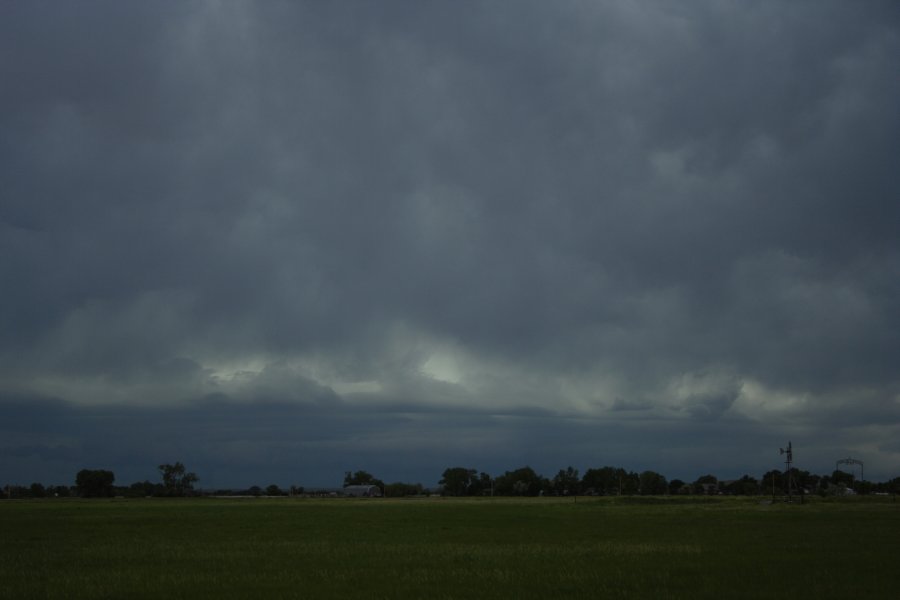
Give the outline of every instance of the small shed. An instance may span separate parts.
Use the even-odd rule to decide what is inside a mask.
[[[343,492],[345,496],[354,497],[382,497],[382,490],[377,485],[348,485],[343,488]]]

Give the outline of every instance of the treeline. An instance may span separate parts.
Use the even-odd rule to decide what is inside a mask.
[[[124,486],[104,486],[100,491],[86,491],[78,486],[32,484],[28,486],[16,485],[7,485],[0,489],[0,499],[63,498],[74,498],[78,497],[89,498],[119,497],[125,498],[167,497],[210,496],[258,497],[267,496],[293,496],[308,493],[302,486],[291,486],[285,490],[274,484],[266,487],[252,486],[245,488],[233,488],[209,490],[199,490],[193,489],[179,493],[167,488],[163,484],[143,481]]]
[[[711,474],[704,475],[691,482],[675,479],[669,480],[660,473],[648,470],[639,473],[609,466],[587,469],[581,477],[578,470],[570,467],[561,470],[551,478],[541,476],[530,467],[526,466],[495,477],[475,469],[456,467],[446,469],[440,481],[443,495],[459,496],[499,495],[503,496],[576,495],[770,495],[803,494],[834,495],[883,493],[894,494],[900,492],[900,477],[878,483],[856,479],[854,475],[838,470],[824,476],[797,469],[784,472],[777,470],[767,471],[759,480],[747,474],[738,479],[723,480]]]
[[[797,469],[786,472],[770,470],[757,479],[747,474],[738,479],[724,480],[709,473],[689,482],[678,479],[669,480],[662,474],[649,470],[638,473],[617,467],[608,466],[587,469],[583,474],[570,466],[550,478],[541,475],[528,465],[496,476],[470,468],[452,467],[444,470],[437,489],[429,489],[418,483],[387,483],[365,471],[345,472],[343,485],[373,485],[386,497],[416,496],[434,494],[450,496],[554,496],[587,495],[607,496],[624,495],[760,495],[815,494],[823,496],[857,494],[900,494],[900,476],[883,482],[859,481],[853,474],[838,470],[824,476]],[[113,471],[84,469],[76,473],[75,486],[33,483],[29,486],[8,485],[3,488],[1,499],[14,499],[59,497],[179,497],[200,495],[231,496],[263,496],[340,495],[337,491],[308,490],[301,486],[291,486],[285,490],[274,484],[264,487],[254,486],[244,489],[223,489],[198,491],[194,485],[200,480],[195,473],[187,471],[182,463],[159,465],[161,481],[143,481],[124,486],[116,486]]]
[[[103,469],[82,469],[76,474],[74,486],[60,485],[46,486],[40,483],[33,483],[29,486],[5,485],[2,497],[9,499],[59,497],[83,497],[87,498],[108,497],[145,497],[149,496],[164,497],[187,496],[194,494],[194,485],[199,479],[195,473],[187,471],[183,463],[177,462],[173,464],[163,464],[158,466],[162,480],[156,483],[148,481],[136,482],[128,486],[116,486],[114,472]]]

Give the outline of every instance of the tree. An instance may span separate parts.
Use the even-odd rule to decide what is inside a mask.
[[[353,485],[374,485],[383,490],[385,485],[383,481],[374,477],[374,476],[367,472],[362,470],[360,470],[353,473],[345,471],[344,486]]]
[[[485,495],[493,495],[493,490],[494,485],[493,478],[487,473],[481,472],[478,479],[476,486],[478,489],[480,494]]]
[[[771,470],[765,473],[762,478],[761,485],[763,494],[779,495],[784,493],[783,482],[783,475],[781,471],[776,469],[777,470]]]
[[[582,489],[586,490],[591,490],[594,494],[603,495],[618,494],[618,485],[617,472],[616,468],[609,466],[605,466],[599,469],[595,468],[588,469],[585,473],[582,479]]]
[[[472,495],[474,491],[473,488],[477,481],[477,470],[460,467],[446,468],[439,483],[443,488],[443,494],[451,496],[463,496]]]
[[[48,495],[52,495],[58,497],[69,497],[71,494],[71,490],[69,486],[57,485],[59,486],[53,486],[48,489]]]
[[[809,489],[815,489],[819,482],[820,477],[812,475],[807,471],[792,468],[786,472],[783,478],[786,487],[794,494],[802,496]]]
[[[580,493],[581,489],[581,479],[580,481],[578,470],[570,466],[564,470],[561,469],[553,479],[551,483],[552,492],[556,495],[576,495]]]
[[[165,487],[158,483],[153,483],[146,479],[145,481],[132,483],[128,489],[128,495],[132,497],[141,497],[160,496],[165,495]]]
[[[832,472],[830,479],[832,483],[838,485],[843,484],[847,487],[852,487],[855,482],[855,476],[851,473],[846,472],[841,470],[836,470]]]
[[[819,488],[821,483],[822,477],[816,474],[809,474],[804,480],[803,487],[811,493],[815,493]]]
[[[854,492],[861,495],[865,495],[873,493],[875,489],[875,485],[873,482],[862,480],[855,482],[852,488]]]
[[[384,495],[387,497],[400,497],[421,495],[424,491],[423,487],[420,483],[413,484],[411,483],[396,482],[388,484],[384,487]]]
[[[708,474],[700,477],[692,484],[694,494],[703,495],[713,495],[717,493],[718,489],[718,480],[714,475]]]
[[[113,494],[113,484],[115,477],[112,471],[104,470],[95,470],[83,469],[76,474],[76,487],[80,496],[89,498],[94,497],[111,497]]]
[[[672,495],[688,493],[684,491],[687,484],[682,480],[678,479],[674,479],[669,482],[668,487],[668,493]]]
[[[495,492],[499,495],[532,496],[536,496],[541,493],[545,480],[540,476],[531,468],[527,466],[512,471],[508,471],[496,478],[494,485]]]
[[[266,487],[266,496],[283,496],[284,494],[277,484],[272,484]]]
[[[185,466],[177,461],[174,465],[168,464],[159,465],[158,468],[161,474],[166,495],[171,496],[182,496],[190,494],[193,490],[193,484],[197,482],[198,478],[196,474],[192,472],[186,472]]]
[[[6,485],[3,491],[3,497],[7,499],[21,499],[29,497],[29,489],[23,486],[13,485]]]
[[[758,495],[760,492],[760,486],[758,481],[754,478],[744,474],[740,479],[735,481],[725,487],[725,492],[735,495]]]
[[[641,473],[639,477],[640,483],[640,495],[664,495],[668,490],[667,481],[665,477],[656,472],[647,470]]]
[[[33,498],[44,498],[46,495],[46,489],[44,485],[40,483],[35,482],[30,485],[29,495]]]
[[[621,468],[615,470],[619,485],[619,494],[632,495],[639,493],[640,487],[640,478],[638,474],[632,471],[626,471]]]
[[[896,502],[896,496],[900,491],[900,477],[896,477],[884,483],[886,491],[894,496]]]

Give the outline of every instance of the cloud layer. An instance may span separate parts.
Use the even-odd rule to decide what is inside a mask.
[[[676,8],[667,3],[305,3],[155,3],[151,5],[5,6],[0,21],[0,182],[0,438],[3,474],[10,478],[66,478],[100,460],[116,466],[121,479],[152,477],[154,465],[181,459],[208,485],[261,484],[256,473],[281,483],[329,484],[348,469],[367,468],[387,479],[436,480],[443,468],[459,463],[500,471],[527,463],[543,470],[616,464],[690,478],[710,470],[737,475],[778,467],[777,447],[793,438],[801,467],[825,471],[848,453],[863,459],[872,477],[895,477],[900,466],[900,326],[899,81],[900,13],[892,3],[822,2],[727,4],[709,1]]]

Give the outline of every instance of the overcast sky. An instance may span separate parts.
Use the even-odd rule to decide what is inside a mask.
[[[527,464],[549,477],[561,468],[611,465],[691,480],[710,472],[727,479],[783,467],[777,449],[792,440],[797,467],[825,474],[848,455],[864,461],[867,479],[882,480],[900,475],[900,10],[896,2],[807,1],[417,2],[4,2],[0,15],[0,483],[72,483],[79,468],[112,468],[119,483],[158,478],[158,463],[181,461],[200,475],[200,486],[340,485],[344,471],[365,469],[388,481],[436,483],[445,467],[464,466],[498,474]]]

